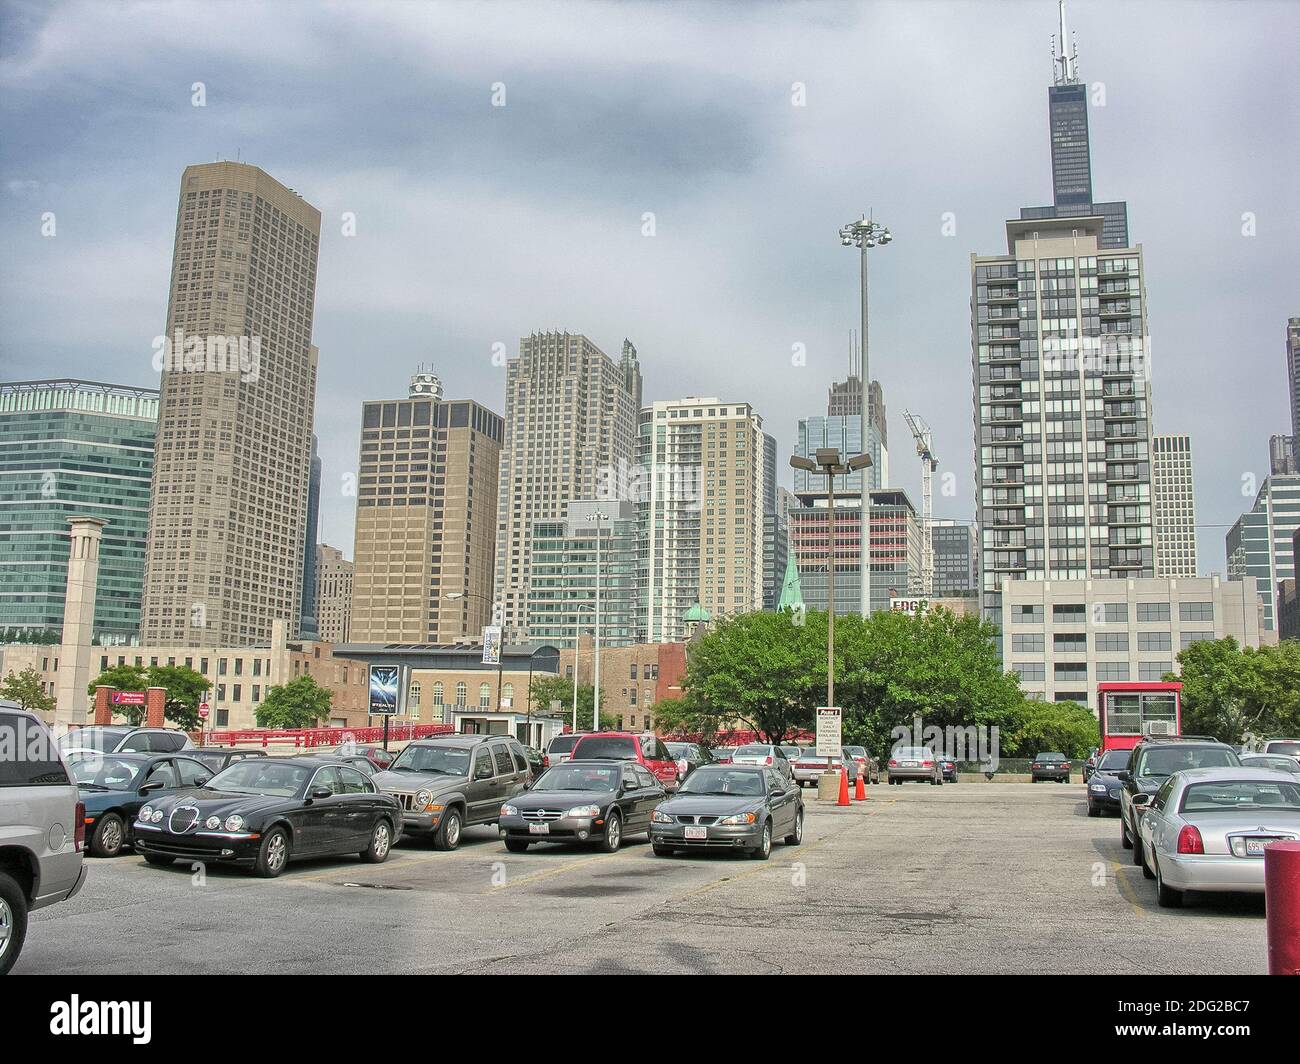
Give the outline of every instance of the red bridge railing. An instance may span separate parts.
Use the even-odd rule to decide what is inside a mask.
[[[296,749],[336,746],[349,742],[362,745],[380,742],[383,737],[383,727],[326,727],[321,728],[282,730],[264,729],[224,729],[192,734],[195,744],[213,746],[290,746]],[[391,724],[388,733],[389,741],[404,741],[454,733],[452,726],[446,724]]]

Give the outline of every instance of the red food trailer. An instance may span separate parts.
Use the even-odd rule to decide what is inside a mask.
[[[1104,682],[1098,684],[1098,707],[1102,749],[1132,749],[1144,735],[1171,736],[1181,734],[1181,682]]]

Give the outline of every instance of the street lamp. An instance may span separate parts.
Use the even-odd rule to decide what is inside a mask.
[[[479,593],[457,591],[448,593],[441,597],[447,600],[476,599],[482,602],[492,601],[493,607],[493,620],[496,620],[496,610],[497,604],[495,600],[491,600],[486,596]],[[496,704],[496,710],[501,711],[502,673],[505,647],[503,639],[498,650]]]
[[[578,730],[578,700],[579,666],[578,650],[579,636],[576,629],[580,626],[575,624],[575,629],[573,675],[573,686],[572,719],[571,731],[576,734]],[[580,612],[584,610],[594,610],[594,605],[586,603],[575,604],[576,611]],[[598,731],[598,718],[593,718],[593,731]]]
[[[861,442],[864,449],[870,450],[869,425],[869,386],[870,380],[868,330],[868,250],[889,244],[893,238],[888,228],[865,216],[842,227],[839,231],[840,243],[846,247],[854,246],[860,249],[860,302],[862,349],[860,373],[862,387],[861,418]],[[863,526],[860,548],[860,568],[863,576],[860,594],[860,611],[865,617],[871,613],[869,574],[869,538],[871,499],[869,486],[864,475],[862,498]]]
[[[834,707],[834,677],[835,557],[835,477],[848,475],[872,466],[871,454],[865,452],[843,460],[837,448],[818,448],[813,458],[795,455],[790,458],[792,468],[827,477],[828,497],[828,651],[827,707]],[[864,507],[863,515],[865,539],[866,511]],[[864,582],[868,576],[864,569],[862,575]]]

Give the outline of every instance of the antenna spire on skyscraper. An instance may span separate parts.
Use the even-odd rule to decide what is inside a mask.
[[[1059,33],[1054,42],[1053,48],[1054,68],[1054,80],[1056,84],[1073,84],[1078,82],[1077,65],[1077,49],[1067,32],[1065,9],[1065,0],[1058,0]]]

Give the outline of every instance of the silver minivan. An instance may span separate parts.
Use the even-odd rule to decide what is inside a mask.
[[[76,784],[64,764],[58,746],[40,719],[11,702],[0,701],[0,975],[8,972],[17,960],[25,939],[30,911],[70,899],[82,888],[86,872],[82,852],[85,840],[84,815]]]

